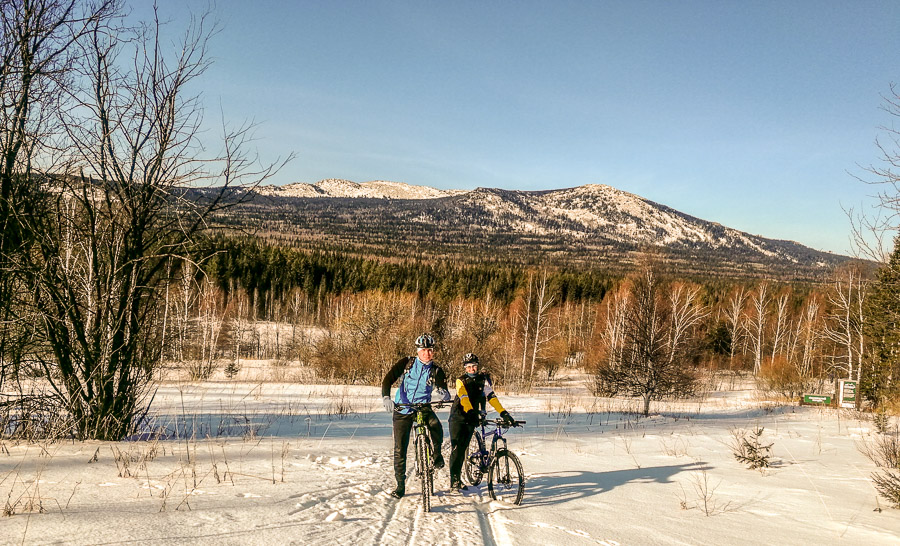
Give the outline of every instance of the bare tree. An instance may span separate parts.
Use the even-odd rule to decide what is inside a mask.
[[[682,282],[676,282],[669,287],[668,298],[671,311],[671,326],[669,330],[669,356],[671,361],[684,353],[682,349],[684,345],[690,342],[691,338],[690,334],[709,314],[709,310],[699,302],[700,287],[692,286]]]
[[[731,340],[729,354],[729,358],[732,368],[734,360],[736,347],[740,344],[746,330],[744,323],[744,307],[746,300],[746,295],[744,287],[742,286],[732,293],[725,310],[726,320]]]
[[[208,67],[207,42],[213,31],[206,16],[192,20],[173,58],[163,53],[158,20],[136,29],[124,28],[114,16],[90,20],[84,39],[79,42],[68,108],[60,110],[65,142],[65,170],[52,176],[41,213],[33,215],[29,228],[36,236],[35,251],[28,254],[22,272],[32,297],[32,310],[39,316],[38,333],[45,346],[30,356],[41,366],[55,394],[72,416],[78,438],[119,439],[133,431],[147,407],[152,368],[160,359],[162,305],[167,267],[171,258],[184,259],[195,237],[206,228],[210,216],[224,206],[235,185],[257,183],[274,172],[275,167],[255,168],[256,163],[242,151],[248,137],[247,128],[224,132],[222,155],[202,158],[198,132],[202,111],[197,97],[188,94],[188,88]]]
[[[605,313],[602,325],[602,352],[604,356],[601,367],[612,367],[623,358],[624,334],[627,311],[630,306],[630,290],[620,289],[619,291],[609,294],[605,300]]]
[[[533,272],[529,272],[528,289],[527,296],[524,302],[524,311],[519,315],[524,314],[524,322],[522,330],[522,360],[520,376],[523,380],[526,376],[526,372],[528,349],[528,345],[530,337],[530,323],[533,300],[534,283]]]
[[[543,270],[540,283],[537,289],[537,298],[535,308],[535,329],[533,338],[530,375],[533,379],[534,373],[535,365],[541,351],[542,346],[551,340],[554,336],[550,328],[548,318],[548,312],[554,302],[554,297],[548,293],[548,274],[546,270]]]
[[[851,208],[846,211],[851,223],[851,239],[856,255],[860,257],[886,263],[892,251],[891,247],[900,228],[900,130],[892,123],[880,127],[881,134],[876,138],[876,145],[879,151],[880,163],[865,168],[867,175],[855,177],[864,183],[880,187],[875,196],[877,202],[872,213]],[[882,97],[882,109],[893,119],[900,118],[900,86],[891,82],[890,92]]]
[[[818,348],[821,338],[820,315],[821,307],[819,302],[815,297],[810,297],[798,319],[792,336],[794,341],[790,344],[792,348],[790,352],[792,362],[802,386],[813,377],[814,367],[814,361],[818,354]]]
[[[648,261],[641,266],[640,271],[630,279],[629,303],[624,318],[620,356],[598,370],[598,384],[600,392],[612,395],[621,393],[642,398],[644,415],[648,415],[650,402],[668,397],[691,394],[696,377],[691,367],[693,344],[686,341],[691,326],[696,324],[706,311],[694,307],[690,293],[681,292],[673,296],[669,287],[662,281],[654,263]]]
[[[28,312],[14,302],[17,296],[26,291],[16,270],[23,254],[30,251],[33,238],[26,220],[37,211],[41,173],[53,168],[56,157],[58,126],[54,113],[64,101],[64,90],[71,80],[71,67],[77,54],[75,43],[83,38],[90,22],[110,15],[115,6],[112,0],[83,5],[75,0],[0,0],[1,27],[0,32],[0,178],[0,390],[11,365],[19,366],[27,333],[20,330],[20,326],[30,326],[35,320],[22,314]]]
[[[208,277],[204,277],[199,281],[197,313],[197,328],[200,338],[199,351],[197,355],[196,366],[191,368],[192,377],[196,379],[209,379],[214,372],[217,364],[218,344],[228,308],[220,309],[218,296],[215,287]]]
[[[862,332],[865,319],[865,303],[868,282],[865,278],[862,263],[852,263],[836,271],[828,293],[830,308],[823,334],[829,340],[840,348],[840,352],[834,356],[835,366],[843,377],[860,380],[865,346],[865,337]]]
[[[768,282],[761,282],[754,291],[750,294],[750,304],[751,308],[749,326],[754,362],[754,374],[758,375],[761,369],[762,361],[762,357],[764,350],[764,337],[768,321],[769,308],[768,287]]]

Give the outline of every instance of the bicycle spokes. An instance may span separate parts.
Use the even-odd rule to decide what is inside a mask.
[[[524,494],[524,475],[520,461],[514,454],[506,450],[500,450],[496,454],[488,473],[488,489],[491,497],[496,500],[500,500],[514,504],[520,504]]]
[[[466,478],[470,485],[476,486],[480,484],[484,474],[487,470],[487,464],[489,456],[483,446],[483,442],[480,438],[477,432],[473,436],[466,450],[464,468]]]

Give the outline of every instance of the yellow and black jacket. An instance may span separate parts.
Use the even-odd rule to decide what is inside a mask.
[[[457,393],[451,409],[451,416],[455,413],[461,416],[473,408],[481,412],[485,412],[488,401],[499,414],[505,411],[502,405],[494,392],[489,374],[483,373],[478,373],[474,377],[464,374],[457,378],[456,385]]]

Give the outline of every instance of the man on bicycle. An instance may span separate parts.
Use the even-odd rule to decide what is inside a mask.
[[[515,421],[509,413],[505,410],[494,392],[489,374],[478,373],[479,361],[476,355],[469,353],[462,358],[465,371],[456,381],[456,389],[457,393],[450,411],[449,425],[451,442],[450,467],[451,490],[466,490],[461,481],[461,472],[467,447],[486,409],[487,401],[491,404],[506,424],[511,426]]]
[[[432,401],[432,391],[442,397],[442,401],[450,401],[446,375],[443,369],[433,361],[435,342],[431,335],[423,334],[417,338],[415,343],[417,356],[413,357],[404,357],[397,361],[384,377],[382,385],[382,393],[385,409],[393,414],[394,469],[397,486],[390,496],[401,498],[405,493],[406,462],[411,430],[415,419],[414,409],[407,407],[398,407],[397,404],[427,403]],[[432,438],[435,469],[443,468],[444,462],[441,452],[443,437],[442,425],[430,407],[422,410]],[[399,378],[400,384],[393,401],[390,397],[390,389]]]

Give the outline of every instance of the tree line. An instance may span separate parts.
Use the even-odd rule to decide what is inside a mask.
[[[439,340],[438,355],[452,367],[466,352],[476,352],[501,383],[524,388],[553,379],[561,368],[572,365],[589,371],[596,394],[640,396],[647,412],[651,400],[692,394],[703,377],[720,369],[755,377],[764,389],[792,399],[803,393],[827,391],[837,378],[860,380],[862,393],[871,404],[882,405],[895,398],[891,367],[880,354],[891,354],[874,328],[893,328],[884,318],[886,286],[893,286],[890,264],[873,275],[871,264],[856,261],[836,270],[827,282],[814,285],[765,281],[684,279],[665,274],[665,261],[648,253],[628,275],[615,277],[595,272],[564,271],[533,267],[514,270],[499,266],[405,262],[400,264],[331,253],[306,252],[281,248],[248,239],[234,240],[218,237],[209,242],[221,251],[209,260],[206,272],[193,268],[173,290],[181,332],[170,348],[188,347],[166,357],[171,361],[206,359],[200,368],[208,375],[218,368],[237,372],[242,358],[267,358],[314,370],[320,380],[375,383],[396,358],[411,351],[408,344],[421,332],[430,332]],[[481,283],[481,290],[442,291],[441,286],[468,287]],[[504,291],[487,289],[500,278],[510,287]],[[597,292],[571,290],[571,286],[602,286]],[[449,282],[428,284],[445,273]]]

